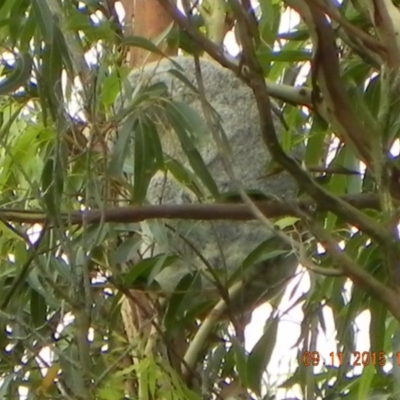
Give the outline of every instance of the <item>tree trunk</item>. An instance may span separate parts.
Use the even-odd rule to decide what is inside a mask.
[[[148,39],[153,40],[160,36],[169,27],[172,22],[171,18],[164,10],[157,0],[126,0],[123,2],[127,17],[128,24],[131,25],[131,29],[128,29],[128,34],[144,37]],[[129,56],[129,65],[132,67],[140,67],[150,62],[160,59],[160,55],[153,53],[137,47],[132,47]],[[172,56],[177,54],[177,48],[172,45],[165,42],[161,44],[161,50],[167,54]]]

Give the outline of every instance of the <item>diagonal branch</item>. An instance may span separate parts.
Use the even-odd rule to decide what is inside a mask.
[[[182,12],[171,2],[167,0],[158,0],[162,6],[180,27],[190,35],[190,37],[216,61],[221,65],[231,70],[243,80],[246,79],[241,72],[241,68],[239,62],[227,53],[223,51],[222,47],[218,46],[211,41],[193,25],[190,22]],[[308,107],[312,107],[312,92],[310,88],[306,87],[294,87],[290,85],[278,84],[270,80],[266,80],[267,89],[270,95],[278,99],[294,105],[303,105]],[[323,110],[320,114],[324,115]]]
[[[312,65],[312,72],[314,83],[314,89],[317,93],[321,89],[321,94],[326,106],[328,118],[342,140],[353,147],[367,165],[371,165],[372,161],[371,150],[371,135],[373,135],[372,128],[368,129],[362,121],[357,116],[348,97],[341,79],[339,66],[338,53],[335,42],[335,36],[332,27],[323,12],[316,6],[312,0],[305,2],[297,0],[286,0],[286,3],[297,11],[303,18],[309,28],[314,48],[315,56]]]
[[[232,0],[230,3],[236,11],[236,18],[242,22],[241,37],[243,48],[243,55],[251,73],[245,73],[243,68],[238,69],[236,63],[228,60],[221,49],[217,47],[211,42],[194,27],[171,2],[158,0],[178,24],[187,30],[188,34],[208,53],[222,65],[230,69],[238,75],[254,92],[261,120],[260,123],[265,142],[273,158],[288,171],[318,204],[326,206],[331,211],[359,229],[367,233],[379,243],[387,243],[391,240],[391,236],[387,229],[365,214],[338,198],[332,195],[322,187],[294,160],[285,154],[276,136],[274,124],[272,119],[270,101],[263,73],[256,57],[252,38],[247,31],[247,21],[244,17],[240,3]],[[366,158],[370,159],[368,147],[364,152]],[[360,132],[364,132],[363,128]]]
[[[371,218],[354,207],[335,196],[331,194],[317,183],[296,161],[285,153],[280,144],[277,137],[271,113],[270,100],[266,88],[262,69],[256,56],[252,39],[245,28],[245,23],[240,23],[242,16],[240,11],[241,7],[237,0],[229,0],[230,3],[235,12],[240,27],[239,31],[243,48],[244,58],[246,66],[249,71],[247,78],[249,85],[253,90],[258,108],[260,119],[261,131],[265,142],[273,158],[289,172],[297,181],[302,188],[315,200],[317,204],[324,204],[335,214],[339,216],[352,225],[356,226],[361,230],[367,233],[379,243],[384,244],[391,241],[392,237],[389,231],[375,220]]]
[[[310,0],[313,4],[326,14],[333,20],[337,22],[347,33],[351,38],[355,38],[361,42],[368,50],[373,52],[383,58],[387,58],[388,52],[386,48],[381,42],[358,27],[354,25],[341,15],[339,11],[334,7],[327,4],[320,0]]]
[[[400,65],[400,10],[393,4],[392,0],[373,0],[368,2],[371,18],[381,43],[385,44],[387,55],[386,59],[389,65],[392,68],[398,69]]]
[[[238,20],[239,33],[244,50],[244,62],[249,71],[251,86],[255,95],[259,111],[261,126],[264,140],[274,158],[287,169],[318,203],[323,200],[329,203],[333,212],[343,217],[347,222],[356,221],[362,224],[365,231],[381,242],[385,239],[392,242],[392,236],[390,231],[348,204],[335,197],[315,183],[309,174],[301,168],[297,162],[285,154],[277,138],[273,123],[269,98],[264,81],[263,73],[256,56],[254,47],[249,33],[245,28],[245,24],[240,20],[242,17],[238,0],[228,0]],[[396,318],[400,320],[399,301],[397,292],[387,287],[365,271],[340,249],[337,243],[330,235],[302,210],[298,210],[298,215],[307,221],[310,230],[318,240],[322,240],[330,254],[346,275],[350,277],[359,286],[386,305]]]
[[[349,255],[339,247],[338,243],[317,223],[309,219],[308,227],[317,240],[321,243],[333,260],[336,265],[341,268],[345,275],[351,279],[356,285],[376,299],[383,303],[398,321],[400,321],[400,301],[398,292],[388,287],[379,281],[353,261]]]

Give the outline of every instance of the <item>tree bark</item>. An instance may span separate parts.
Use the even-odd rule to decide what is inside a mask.
[[[143,37],[153,40],[160,36],[168,27],[173,21],[169,14],[162,7],[157,0],[125,0],[124,5],[127,16],[128,23],[133,27],[127,33]],[[129,54],[129,65],[132,67],[140,67],[150,62],[156,61],[162,57],[159,55],[137,47],[132,47]],[[161,50],[168,55],[177,55],[177,47],[165,42],[161,46]],[[133,19],[133,24],[131,23]]]

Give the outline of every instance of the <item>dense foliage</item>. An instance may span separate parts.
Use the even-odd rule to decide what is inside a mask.
[[[144,242],[138,231],[139,220],[180,219],[187,209],[144,206],[148,184],[155,171],[171,171],[183,186],[192,187],[197,178],[213,194],[214,182],[195,149],[192,129],[204,123],[194,111],[185,122],[169,112],[163,99],[163,85],[142,85],[132,93],[132,104],[127,108],[116,106],[130,68],[125,62],[129,47],[140,47],[162,57],[163,53],[152,41],[125,33],[117,2],[110,1],[6,0],[0,2],[1,67],[0,72],[0,249],[1,258],[0,343],[1,398],[80,399],[198,399],[202,398],[325,399],[396,399],[400,392],[399,362],[400,344],[398,205],[400,168],[398,161],[400,34],[400,12],[392,0],[331,2],[322,0],[183,1],[183,12],[170,1],[159,1],[174,22],[157,41],[170,41],[189,57],[210,57],[237,75],[254,93],[263,140],[275,162],[266,167],[266,174],[291,173],[299,187],[299,199],[290,203],[254,194],[236,193],[235,201],[215,197],[197,209],[196,219],[206,219],[228,200],[230,208],[223,218],[228,219],[238,212],[252,219],[251,204],[274,220],[276,233],[289,242],[303,267],[284,297],[272,300],[262,336],[251,351],[245,350],[243,322],[215,319],[219,298],[197,297],[201,286],[197,274],[186,275],[171,296],[159,296],[155,274],[177,260],[173,251],[142,259],[136,257]],[[173,126],[191,162],[193,176],[180,163],[163,157],[153,111],[163,107],[166,121]],[[288,370],[278,362],[270,363],[281,334],[294,339],[277,346],[295,357]],[[278,329],[294,309],[300,317],[298,334]],[[218,297],[233,296],[241,277],[239,272]],[[368,338],[360,349],[357,321],[362,314]],[[231,44],[239,44],[239,54],[228,54],[222,43],[229,30]],[[289,155],[300,140],[306,149],[303,161]],[[272,121],[278,117],[285,128],[279,144]],[[173,74],[186,85],[185,73],[177,65]],[[141,153],[132,151],[132,141],[141,145]],[[332,334],[329,346],[320,340]],[[269,257],[276,256],[276,248],[271,247]],[[271,219],[259,221],[271,227]]]

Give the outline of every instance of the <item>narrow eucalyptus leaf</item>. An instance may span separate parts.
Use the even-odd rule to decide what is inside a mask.
[[[20,26],[19,28],[20,28],[19,34],[19,38],[21,45],[20,50],[24,52],[25,52],[29,51],[30,47],[29,45],[37,27],[36,20],[34,13],[30,12],[28,16],[23,25],[22,30]]]
[[[136,235],[132,235],[134,236],[128,238],[121,243],[116,250],[113,256],[113,263],[117,264],[126,263],[134,259],[135,256],[140,248],[141,244],[141,239]]]
[[[14,47],[18,42],[18,46],[21,52],[23,49],[19,47],[20,43],[23,47],[24,45],[21,40],[21,16],[27,15],[29,11],[30,5],[30,1],[25,0],[15,1],[11,0],[1,1],[1,3],[6,6],[0,10],[0,14],[3,23],[5,27],[8,27],[9,38],[11,46],[9,47]],[[23,50],[26,50],[30,47],[28,46]]]
[[[369,394],[371,393],[371,389],[374,373],[375,375],[375,368],[372,362],[364,366],[363,369],[362,374],[358,383],[359,383],[358,394],[358,400],[370,399]]]
[[[193,133],[196,139],[200,139],[200,142],[206,138],[209,140],[209,130],[205,121],[204,122],[204,118],[189,105],[183,102],[173,101],[172,103],[174,107],[179,114],[181,123],[185,128],[189,132]]]
[[[140,36],[127,36],[129,37],[125,37],[121,40],[121,44],[127,46],[138,47],[149,51],[164,56],[164,54],[152,41]]]
[[[201,288],[201,279],[199,273],[189,273],[180,280],[168,302],[168,307],[164,319],[165,326],[169,329],[173,330],[179,328],[179,322],[183,320],[188,308],[200,292]]]
[[[275,237],[271,237],[263,242],[258,246],[244,259],[243,263],[243,267],[246,268],[257,263],[262,261],[266,261],[280,256],[287,255],[288,251],[287,249],[277,248],[276,243]]]
[[[118,135],[117,140],[113,149],[112,155],[109,167],[109,172],[111,176],[118,176],[122,174],[124,162],[129,152],[130,145],[132,137],[134,137],[134,132],[137,126],[137,117],[134,115],[130,115],[125,121],[122,126],[122,128],[118,131]]]
[[[54,194],[54,162],[53,158],[49,158],[46,162],[43,169],[41,179],[41,187],[43,195],[43,198],[47,208],[47,212],[51,215],[56,215],[56,206]]]
[[[35,328],[41,328],[45,325],[46,321],[47,311],[47,306],[45,298],[39,293],[36,290],[32,289],[31,292],[30,306],[31,316],[32,322]]]
[[[173,175],[176,180],[189,189],[194,193],[195,193],[198,198],[201,198],[202,196],[201,188],[198,185],[195,178],[196,178],[191,171],[189,171],[177,161],[171,158],[167,158],[165,162],[165,166],[168,171]]]
[[[174,69],[170,69],[169,71],[168,69],[168,73],[172,75],[178,79],[182,82],[194,92],[194,94],[199,94],[199,91],[190,81],[184,74],[184,73],[179,70]]]
[[[274,51],[266,50],[259,53],[258,57],[261,63],[270,62],[301,62],[310,61],[312,58],[312,53],[308,51],[300,50],[294,50]]]
[[[245,350],[242,345],[238,342],[236,338],[233,338],[232,343],[232,348],[233,346],[235,364],[237,368],[240,381],[243,387],[248,387],[249,383],[248,382],[248,370],[247,372],[248,357],[245,352]]]
[[[217,186],[202,158],[199,152],[194,145],[186,130],[183,126],[180,120],[179,115],[173,105],[167,105],[167,110],[168,116],[181,144],[183,151],[184,151],[193,170],[215,199],[219,197],[219,191]]]
[[[79,398],[81,394],[85,392],[85,385],[84,380],[82,375],[82,371],[80,371],[64,357],[60,357],[60,362],[61,368],[63,372],[63,381],[70,390]],[[77,345],[74,343],[72,343],[63,351],[68,358],[74,360],[78,365],[79,361],[79,351]]]
[[[170,256],[160,255],[155,257],[145,259],[135,264],[134,268],[132,268],[129,272],[124,275],[124,283],[128,286],[135,286],[136,280],[140,279],[140,282],[143,282],[143,278],[148,279],[152,272],[155,266],[161,261],[163,267],[165,267],[172,264],[176,260],[176,256]]]
[[[388,312],[386,308],[381,304],[371,297],[370,302],[370,308],[371,320],[370,325],[369,334],[371,345],[371,352],[375,352],[379,358],[379,354],[383,352],[385,348],[385,341],[389,339],[386,328],[386,321]],[[378,358],[378,362],[374,363],[378,373],[379,373],[381,365],[379,365],[379,360]]]
[[[164,169],[164,157],[161,142],[160,137],[154,122],[149,118],[146,121],[146,132],[149,138],[149,142],[151,143],[153,151],[154,156],[155,168],[160,169]]]
[[[261,392],[262,376],[265,372],[268,365],[277,340],[277,334],[279,322],[279,318],[273,317],[268,321],[263,335],[256,344],[248,356],[247,367],[247,380],[249,388],[259,396]]]
[[[134,137],[134,182],[133,199],[134,203],[138,204],[142,203],[146,195],[147,189],[151,178],[154,174],[156,170],[155,165],[156,163],[150,135],[147,134],[147,126],[145,122],[139,121]]]
[[[118,95],[121,91],[124,81],[130,70],[131,69],[125,68],[120,68],[114,72],[107,76],[102,83],[102,85],[100,97],[101,101],[104,106],[110,106],[115,103]]]
[[[60,106],[63,102],[63,94],[61,85],[63,65],[59,46],[54,43],[49,43],[44,46],[42,57],[42,64],[40,70],[40,79],[38,80],[38,84],[42,89],[49,108],[51,110],[52,116],[55,121],[59,119]]]
[[[54,24],[54,20],[53,15],[49,6],[46,0],[32,0],[32,5],[36,18],[38,25],[43,36],[44,41],[47,43],[53,43],[53,37],[54,29],[53,31]]]
[[[64,34],[58,25],[57,24],[54,28],[54,44],[56,45],[64,63],[67,72],[72,75],[74,71],[73,60],[71,55],[71,51],[67,44]]]

